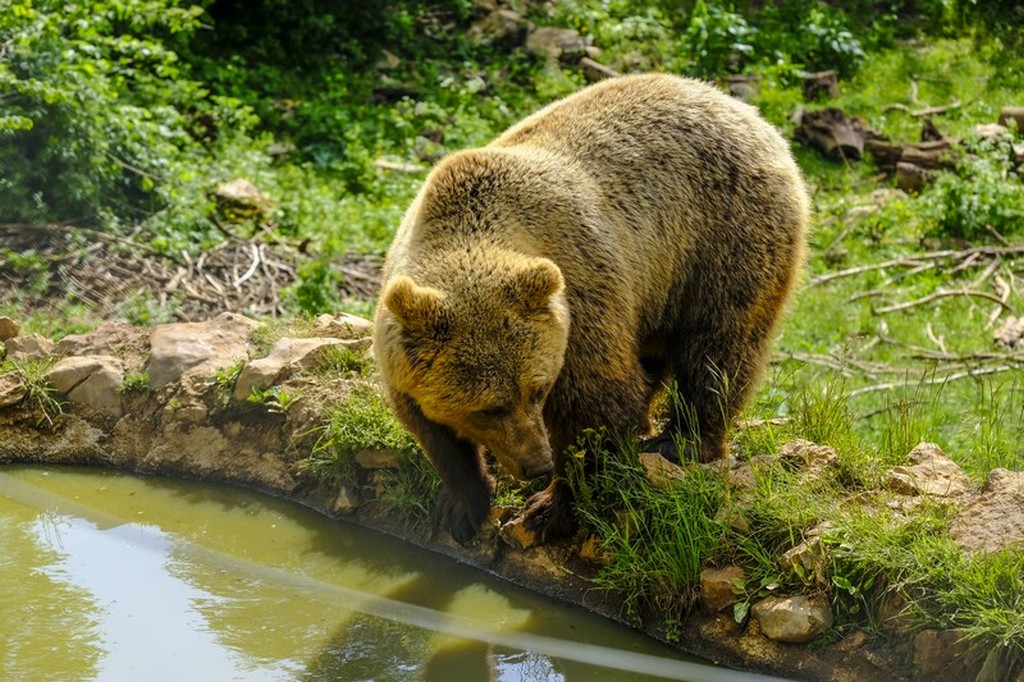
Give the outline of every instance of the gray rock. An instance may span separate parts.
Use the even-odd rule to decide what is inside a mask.
[[[51,340],[38,334],[32,334],[25,336],[18,336],[10,338],[5,341],[6,357],[21,362],[32,362],[47,359],[53,352],[54,344]]]
[[[946,497],[962,495],[972,488],[971,481],[958,465],[954,462],[934,443],[920,443],[907,455],[913,466],[895,466],[887,473],[886,482],[888,488],[900,493],[910,495],[928,495]]]
[[[67,396],[69,401],[111,416],[120,417],[122,413],[120,390],[124,377],[120,360],[111,356],[74,356],[60,360],[46,373],[46,379],[55,390]]]
[[[770,596],[754,604],[751,610],[752,615],[758,620],[762,634],[775,641],[794,643],[803,643],[811,641],[826,632],[833,625],[833,614],[826,600],[820,597],[808,597],[800,595],[791,597]]]
[[[989,475],[980,496],[959,513],[950,528],[950,537],[962,547],[970,552],[995,551],[1015,545],[1024,546],[1024,473],[1002,469],[994,469]]]
[[[147,368],[152,389],[158,391],[175,382],[187,373],[200,373],[212,376],[216,370],[229,368],[239,362],[247,360],[249,347],[248,338],[252,331],[260,326],[258,322],[234,313],[223,313],[214,319],[202,322],[160,325],[153,329],[150,339],[150,358]]]
[[[0,317],[0,342],[6,341],[15,337],[20,336],[22,332],[22,328],[20,324],[8,317]]]
[[[737,589],[741,588],[746,578],[744,570],[738,566],[729,566],[721,569],[709,568],[700,571],[700,599],[705,611],[712,614],[717,613],[731,606],[738,601]]]
[[[239,375],[234,388],[234,399],[244,401],[254,387],[263,391],[273,385],[289,373],[314,367],[323,356],[324,348],[346,344],[342,340],[334,338],[282,338],[275,343],[267,357],[251,361],[244,366]]]

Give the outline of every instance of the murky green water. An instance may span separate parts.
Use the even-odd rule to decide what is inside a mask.
[[[86,470],[0,467],[0,680],[444,680],[636,680],[651,679],[724,680],[753,678],[680,660],[670,649],[584,612],[540,598],[476,571],[377,534],[331,521],[298,506],[228,488]]]

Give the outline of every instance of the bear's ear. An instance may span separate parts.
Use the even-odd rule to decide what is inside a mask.
[[[553,296],[564,288],[564,281],[560,270],[554,262],[545,258],[532,259],[526,267],[516,273],[511,284],[511,294],[514,299],[528,309],[534,309],[546,307]]]
[[[444,311],[444,294],[439,290],[429,287],[422,287],[415,284],[412,279],[406,276],[397,276],[386,286],[381,301],[404,329],[413,333],[433,336],[440,330],[446,318]]]

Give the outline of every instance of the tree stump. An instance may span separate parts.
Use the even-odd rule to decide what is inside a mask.
[[[834,70],[829,70],[820,72],[809,74],[804,78],[803,85],[804,100],[809,102],[818,100],[823,96],[828,99],[833,99],[838,97],[840,93],[836,74]]]
[[[814,111],[805,111],[801,108],[794,117],[798,126],[793,135],[801,142],[818,149],[828,158],[838,161],[858,160],[862,158],[868,127],[864,119],[854,116],[847,117],[839,108],[830,108]]]

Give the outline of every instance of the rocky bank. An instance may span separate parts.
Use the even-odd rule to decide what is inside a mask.
[[[0,463],[89,464],[140,473],[187,477],[244,486],[309,505],[329,515],[388,532],[543,593],[579,604],[602,615],[620,620],[621,601],[589,583],[602,558],[594,537],[578,537],[561,544],[535,546],[503,520],[510,514],[496,509],[493,529],[471,548],[462,548],[446,537],[428,538],[388,516],[373,502],[382,492],[374,474],[395,464],[389,452],[366,449],[353,456],[362,486],[326,485],[308,474],[327,405],[343,400],[350,391],[371,386],[365,379],[334,377],[312,373],[332,347],[366,355],[370,344],[370,322],[353,316],[321,316],[308,336],[257,343],[263,324],[240,315],[225,313],[207,321],[169,324],[146,328],[108,322],[89,333],[52,340],[24,333],[16,321],[0,317],[0,337],[6,361],[0,376]],[[781,558],[781,568],[812,576],[813,593],[770,596],[750,604],[749,617],[738,623],[733,608],[744,573],[739,566],[709,567],[701,573],[700,604],[669,638],[663,624],[652,622],[647,631],[694,654],[728,666],[799,679],[858,680],[924,679],[1024,680],[1024,665],[1007,671],[995,652],[971,651],[957,631],[913,630],[894,605],[890,638],[884,643],[857,631],[827,645],[820,640],[834,624],[822,546],[813,531]],[[950,533],[967,553],[1024,545],[1024,473],[996,469],[979,492],[955,463],[933,444],[922,443],[909,454],[910,465],[891,469],[886,484],[908,510],[925,497],[954,502],[958,511]],[[827,446],[797,440],[777,454],[810,478],[835,464],[836,454]],[[759,461],[726,460],[715,464],[739,497],[752,488]],[[656,455],[643,454],[640,461],[654,487],[670,486],[686,471]],[[738,515],[718,520],[742,531],[745,520]]]

